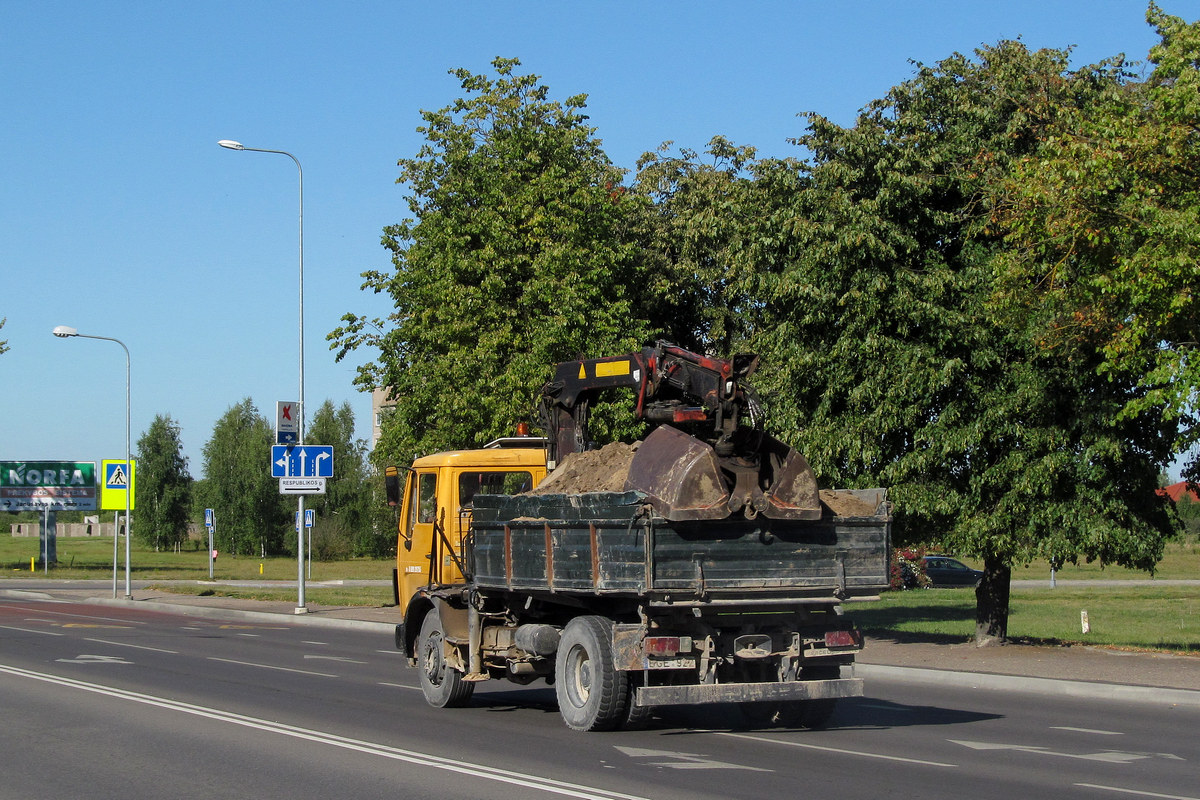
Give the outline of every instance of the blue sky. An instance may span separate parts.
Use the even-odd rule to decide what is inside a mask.
[[[325,399],[352,404],[363,439],[369,436],[370,398],[351,386],[357,361],[335,363],[324,338],[344,313],[386,314],[383,299],[360,291],[360,272],[390,267],[380,241],[382,228],[407,215],[396,162],[421,147],[419,110],[442,108],[462,93],[448,70],[461,66],[482,73],[496,55],[521,58],[524,72],[540,74],[556,99],[586,92],[590,119],[614,164],[631,169],[639,155],[666,140],[697,150],[718,133],[767,155],[789,155],[806,110],[852,125],[856,110],[913,75],[912,61],[931,62],[1004,39],[1020,38],[1031,47],[1073,47],[1076,66],[1121,53],[1141,62],[1155,39],[1140,0],[813,2],[343,2],[117,2],[113,0],[0,0],[0,315],[11,350],[0,359],[0,460],[100,460],[124,455],[125,355],[113,342],[53,338],[56,324],[124,341],[132,356],[132,435],[135,443],[157,414],[170,414],[180,425],[191,472],[202,475],[202,448],[219,416],[247,396],[271,419],[277,401],[297,399],[298,170],[286,156],[221,150],[219,138],[293,153],[304,167],[305,365],[309,411]],[[1191,20],[1200,19],[1200,0],[1160,0],[1164,11]]]

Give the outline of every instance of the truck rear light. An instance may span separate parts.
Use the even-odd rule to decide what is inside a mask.
[[[857,630],[839,630],[826,632],[824,638],[826,647],[846,647],[857,646],[861,644],[861,636]]]
[[[667,636],[656,636],[654,637],[646,637],[643,641],[644,651],[648,656],[673,657],[682,652],[690,651],[692,646],[691,637]]]

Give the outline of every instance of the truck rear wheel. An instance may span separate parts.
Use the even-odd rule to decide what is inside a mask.
[[[630,701],[628,674],[615,668],[612,650],[612,621],[598,616],[583,616],[573,619],[564,629],[557,652],[555,686],[561,715],[569,729],[583,731],[613,730],[625,721]]]
[[[437,611],[430,611],[424,618],[419,636],[417,655],[417,663],[421,687],[427,701],[431,706],[440,708],[461,707],[468,703],[473,692],[474,683],[463,680],[463,675],[446,663],[444,656],[444,637]]]

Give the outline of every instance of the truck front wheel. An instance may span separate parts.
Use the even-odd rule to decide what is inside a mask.
[[[461,707],[468,703],[473,692],[474,683],[463,680],[463,674],[447,664],[444,657],[444,638],[440,620],[436,611],[432,609],[424,618],[419,636],[417,651],[417,663],[421,687],[427,701],[431,706],[440,708]]]
[[[557,650],[555,687],[561,715],[569,729],[583,731],[613,730],[626,719],[630,697],[627,673],[615,669],[612,650],[612,621],[600,616],[584,616],[573,619],[564,630]]]

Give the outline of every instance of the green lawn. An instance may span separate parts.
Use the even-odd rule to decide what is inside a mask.
[[[1075,587],[1066,582],[1054,589],[1016,587],[1011,591],[1009,637],[1022,640],[1087,644],[1125,648],[1200,653],[1200,587],[1159,586],[1139,582],[1117,587]],[[975,624],[975,594],[970,588],[886,592],[880,601],[849,605],[847,612],[867,633],[916,640],[968,640],[973,636]],[[1087,611],[1091,632],[1082,633],[1081,611]]]
[[[101,579],[112,576],[113,542],[111,538],[58,537],[57,542],[57,564],[48,571],[52,577],[67,579]],[[184,550],[180,552],[157,552],[134,544],[131,557],[132,573],[137,580],[208,580],[208,560],[205,550]],[[216,562],[213,578],[220,580],[296,580],[297,562],[294,556],[258,558],[248,556],[232,557],[221,553]],[[336,562],[313,562],[312,580],[390,580],[394,564],[391,560],[353,559]],[[10,578],[30,576],[30,560],[39,558],[38,539],[0,535],[0,575]],[[119,544],[119,571],[123,576],[125,542]],[[43,574],[39,566],[37,575]]]

